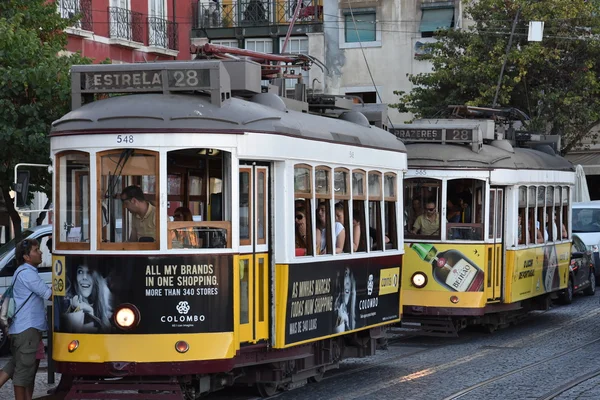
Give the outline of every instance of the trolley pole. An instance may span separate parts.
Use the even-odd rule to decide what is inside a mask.
[[[504,72],[506,66],[514,35],[520,12],[520,7],[517,11],[512,27],[511,33],[509,39],[508,45],[507,45],[505,57],[502,65],[500,74],[492,106],[492,109],[496,107],[498,97],[501,86],[503,76]]]

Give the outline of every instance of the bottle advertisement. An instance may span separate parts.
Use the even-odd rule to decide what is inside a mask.
[[[419,271],[423,272],[434,279],[437,284],[428,285],[427,290],[444,290],[458,292],[482,292],[484,283],[484,270],[479,266],[483,264],[483,252],[473,246],[457,246],[453,248],[438,248],[441,244],[411,243],[406,252],[406,266],[411,266],[409,274]]]

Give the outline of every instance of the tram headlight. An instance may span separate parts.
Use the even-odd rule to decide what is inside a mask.
[[[412,283],[415,287],[420,288],[424,287],[427,283],[427,276],[422,272],[417,272],[412,275],[411,280]]]
[[[124,330],[128,330],[134,328],[139,324],[140,320],[140,313],[137,307],[131,304],[123,304],[119,306],[114,314],[114,322],[116,326]]]

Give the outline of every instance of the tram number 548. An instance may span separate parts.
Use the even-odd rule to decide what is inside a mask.
[[[134,136],[132,135],[117,135],[116,139],[116,143],[118,144],[125,143],[131,144],[134,143]]]

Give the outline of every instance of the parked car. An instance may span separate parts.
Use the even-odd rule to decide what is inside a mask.
[[[595,294],[596,284],[596,278],[592,253],[578,235],[574,234],[572,244],[569,277],[567,288],[559,292],[559,301],[564,304],[571,304],[574,294],[581,292],[586,295],[591,296]]]
[[[600,258],[599,254],[600,242],[600,201],[591,201],[587,202],[572,203],[572,230],[573,234],[577,234],[587,247],[593,254],[593,260],[596,276],[596,282],[600,282]]]
[[[49,285],[51,285],[52,279],[52,260],[51,249],[48,245],[48,241],[52,238],[52,225],[42,225],[36,227],[24,230],[22,233],[22,239],[37,239],[40,243],[40,248],[42,252],[42,262],[38,268],[38,270],[43,280]],[[16,243],[14,239],[0,247],[0,296],[4,293],[7,288],[11,285],[14,273],[18,267],[15,252]],[[7,347],[6,344],[7,340],[2,329],[0,329],[0,353],[5,352]]]

